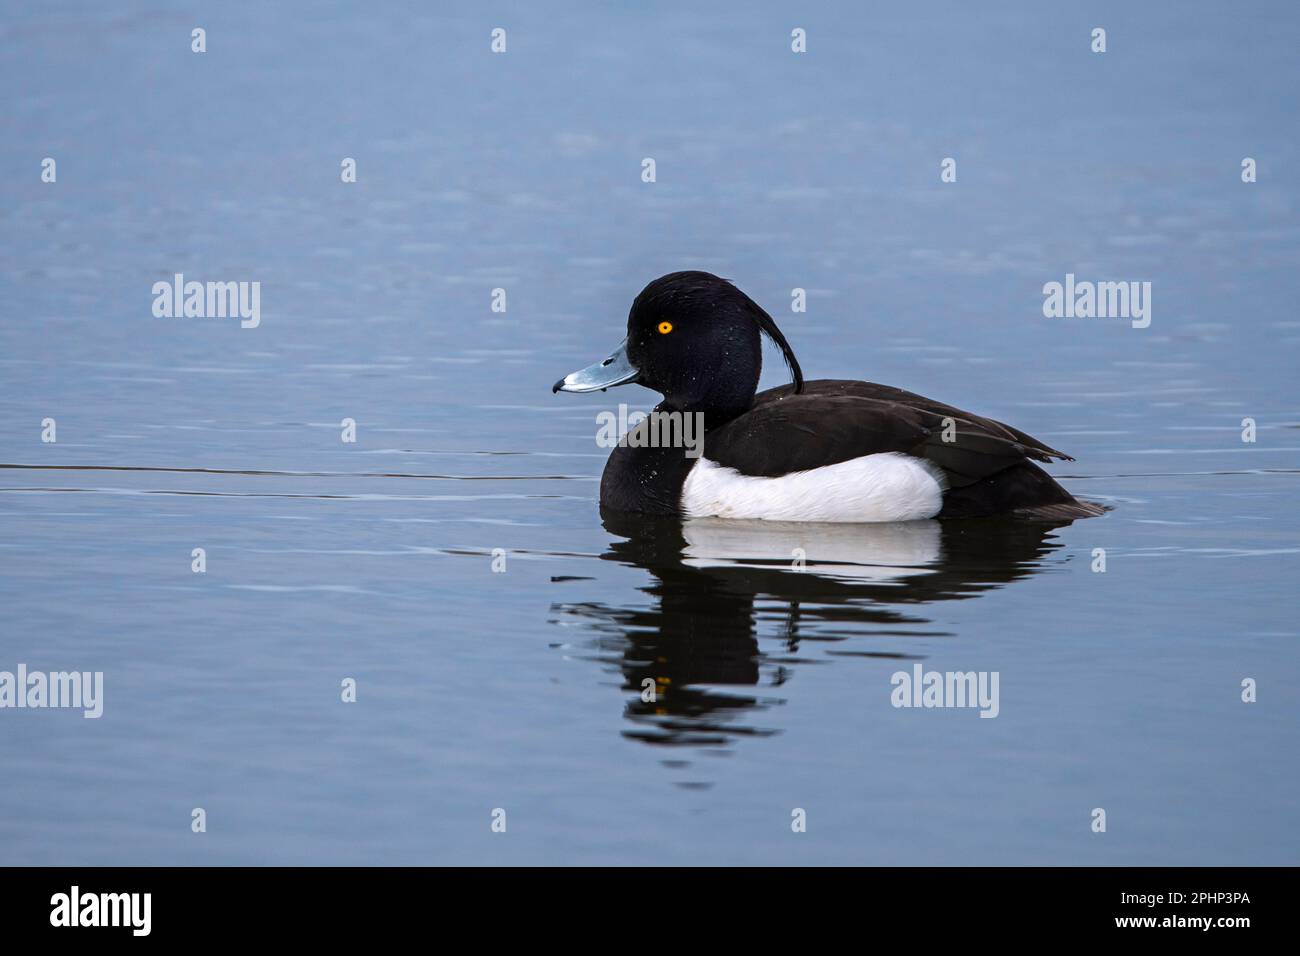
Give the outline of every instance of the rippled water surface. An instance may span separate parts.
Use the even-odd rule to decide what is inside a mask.
[[[1296,575],[1300,568],[1297,187],[1300,18],[1290,4],[1181,4],[1165,13],[1118,4],[1082,13],[1037,4],[712,12],[689,3],[589,12],[578,6],[409,7],[224,5],[216,9],[131,4],[10,6],[0,15],[0,480],[0,667],[104,672],[104,714],[0,709],[0,863],[1299,863]],[[703,521],[666,525],[599,515],[597,412],[652,401],[644,389],[552,396],[550,383],[617,344],[632,296],[653,276],[687,266],[730,276],[777,317],[810,376],[886,381],[1014,424],[1078,458],[1053,469],[1070,490],[1112,507],[1106,517],[1063,526],[987,521],[830,528]],[[1041,287],[1066,275],[1152,282],[1152,324],[1043,317]],[[152,285],[179,272],[193,279],[261,282],[261,321],[154,318]],[[923,669],[999,672],[1000,714],[891,707],[892,673]],[[1106,25],[1109,52],[1089,53],[1088,32]],[[792,27],[808,29],[809,53],[789,52]],[[958,182],[939,183],[939,160],[957,158]],[[507,54],[488,52],[494,26],[508,29]],[[341,158],[357,159],[358,182],[340,183]],[[206,28],[208,53],[189,51],[193,26]],[[1258,160],[1258,183],[1239,179],[1244,156]],[[42,158],[57,160],[57,183],[40,182]],[[808,290],[807,313],[790,311],[794,287]],[[194,807],[207,810],[207,833],[190,832]],[[1258,703],[1241,702],[1243,679],[1258,681]],[[356,704],[339,701],[345,677],[358,682]],[[657,183],[641,182],[642,158],[656,159]],[[207,573],[191,573],[192,549],[206,549]],[[490,832],[493,808],[507,811],[507,833]],[[807,833],[791,833],[792,809],[807,811]]]

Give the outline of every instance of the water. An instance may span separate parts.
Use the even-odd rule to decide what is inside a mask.
[[[575,5],[378,11],[336,2],[303,13],[239,4],[196,12],[133,4],[5,9],[0,75],[8,95],[0,146],[0,668],[104,671],[104,716],[86,721],[75,711],[0,710],[0,863],[1300,863],[1297,823],[1297,397],[1297,59],[1300,19],[1289,4],[1263,4],[1248,17],[1214,3],[1059,12],[1038,5],[713,13],[690,3],[591,13]],[[632,296],[653,276],[689,266],[728,275],[776,315],[811,377],[858,377],[897,385],[1009,421],[1078,458],[1053,470],[1069,489],[1113,508],[1105,518],[1058,527],[986,522],[836,529],[601,522],[596,412],[651,400],[642,389],[553,397],[550,383],[617,344]],[[1065,277],[1151,281],[1153,324],[1043,318],[1041,287]],[[261,324],[153,317],[151,285],[178,272],[201,281],[261,281]],[[998,671],[1001,711],[894,709],[890,675],[919,663],[927,670]],[[789,52],[791,27],[808,29],[809,53]],[[1094,25],[1108,28],[1108,53],[1087,50]],[[508,29],[508,53],[488,52],[492,27]],[[939,160],[957,158],[958,182],[939,183]],[[207,54],[189,51],[193,26],[207,28]],[[1240,182],[1242,157],[1258,160],[1259,182]],[[358,182],[340,183],[341,158],[357,159]],[[808,312],[789,311],[792,288],[808,289]],[[43,157],[57,159],[57,183],[39,181]],[[656,158],[657,183],[640,182],[642,158]],[[507,289],[507,313],[491,312],[491,289]],[[647,676],[664,692],[655,705],[641,702]],[[1242,703],[1242,679],[1258,681],[1258,703]],[[42,419],[57,421],[57,444],[40,441]],[[192,549],[206,549],[207,573],[191,573]],[[507,834],[490,832],[493,809],[507,811]],[[207,833],[190,832],[194,807],[207,811]],[[807,811],[807,833],[791,833],[792,809]],[[1090,832],[1095,807],[1107,810],[1107,833]]]

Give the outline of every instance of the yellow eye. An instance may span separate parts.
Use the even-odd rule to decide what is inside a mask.
[[[674,326],[669,322],[665,321],[658,324],[658,331],[662,334],[667,334],[671,332]]]

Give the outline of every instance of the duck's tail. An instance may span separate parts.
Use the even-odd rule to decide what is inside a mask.
[[[1042,469],[1028,460],[1022,460],[1016,464],[966,485],[954,488],[945,493],[943,507],[938,517],[945,518],[981,517],[1002,514],[1037,520],[1069,520],[1101,516],[1107,511],[1102,506],[1075,498]]]
[[[1102,516],[1108,510],[1103,506],[1074,497],[1070,502],[1032,506],[1014,510],[1011,514],[1016,517],[1034,520],[1070,520]]]

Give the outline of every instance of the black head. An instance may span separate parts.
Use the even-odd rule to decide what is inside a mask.
[[[748,296],[726,280],[705,272],[685,271],[665,275],[646,286],[634,301],[628,317],[627,336],[624,347],[596,366],[572,374],[557,384],[555,390],[583,391],[634,382],[663,394],[667,408],[685,411],[705,411],[721,416],[736,415],[750,407],[762,370],[761,334],[766,333],[782,351],[798,391],[802,390],[802,373],[793,351],[771,317]]]

